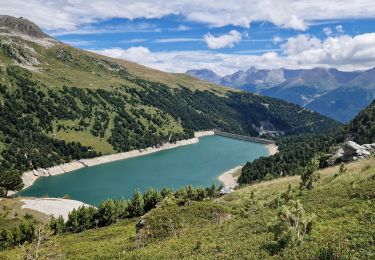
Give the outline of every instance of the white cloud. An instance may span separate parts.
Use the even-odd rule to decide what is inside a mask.
[[[344,30],[342,25],[337,25],[335,28],[338,33],[344,33]]]
[[[203,40],[199,38],[194,38],[177,37],[173,38],[164,38],[155,40],[154,42],[159,43],[167,43],[184,42],[192,42],[203,41]]]
[[[141,23],[126,23],[114,25],[97,26],[91,25],[84,25],[76,29],[71,30],[67,30],[63,29],[54,30],[49,34],[53,36],[60,36],[73,34],[78,35],[101,34],[114,34],[118,33],[145,32],[161,32],[161,29],[154,25],[150,23],[143,22]]]
[[[325,27],[324,26],[323,31],[326,36],[328,36],[332,35],[333,32],[331,28],[329,27]]]
[[[69,41],[64,41],[64,43],[74,46],[79,47],[94,45],[97,42],[95,41],[79,40],[67,40]]]
[[[140,38],[135,38],[133,39],[121,40],[120,43],[127,43],[125,44],[132,43],[137,43],[146,42],[147,40],[148,39]]]
[[[296,37],[289,38],[282,46],[283,54],[272,51],[267,52],[261,55],[239,53],[227,54],[223,54],[206,51],[183,51],[161,52],[152,52],[147,48],[140,46],[127,49],[121,49],[117,48],[93,51],[110,56],[129,60],[164,71],[177,72],[184,72],[189,69],[198,69],[207,68],[212,70],[221,75],[232,73],[240,69],[245,70],[252,66],[260,68],[278,68],[282,67],[289,68],[333,67],[344,70],[356,70],[367,69],[375,67],[375,33],[368,33],[352,37],[347,35],[326,38],[324,41],[308,35],[300,35]]]
[[[289,38],[287,42],[283,46],[286,57],[289,61],[297,65],[302,64],[305,66],[330,66],[345,69],[356,69],[369,68],[375,66],[375,33],[366,33],[361,35],[353,36],[343,35],[335,37],[329,37],[323,40],[307,35],[300,35],[296,37]]]
[[[182,15],[187,20],[206,24],[217,27],[229,25],[235,25],[248,28],[253,21],[269,21],[278,26],[302,30],[306,29],[310,21],[315,21],[335,19],[370,18],[375,17],[375,6],[372,0],[314,0],[301,0],[297,1],[287,0],[232,0],[229,5],[227,0],[182,0],[176,1],[154,0],[99,0],[83,1],[61,0],[57,1],[43,0],[13,0],[0,5],[0,13],[29,18],[46,29],[54,29],[75,30],[85,24],[112,18],[126,18],[132,20],[138,18],[159,18],[169,15]]]
[[[272,40],[273,44],[277,44],[283,41],[283,39],[279,36],[275,35],[277,36],[274,36]]]
[[[226,47],[230,48],[234,47],[234,43],[238,43],[241,41],[242,37],[241,33],[235,30],[231,30],[228,34],[224,34],[220,36],[216,37],[212,35],[209,33],[205,35],[204,36],[204,40],[206,43],[208,48],[213,49],[217,49],[226,48]]]

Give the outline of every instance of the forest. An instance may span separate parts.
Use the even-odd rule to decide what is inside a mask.
[[[308,164],[313,158],[318,159],[320,168],[328,167],[327,162],[328,157],[338,149],[339,145],[348,140],[352,140],[360,144],[372,143],[375,142],[375,102],[365,109],[347,125],[334,129],[326,133],[316,134],[304,134],[278,138],[277,143],[279,147],[279,153],[275,155],[267,157],[263,157],[248,163],[243,167],[241,176],[239,180],[240,184],[250,183],[256,181],[273,179],[281,176],[292,175],[301,175],[305,171]]]

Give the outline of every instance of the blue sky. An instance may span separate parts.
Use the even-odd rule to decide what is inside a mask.
[[[263,68],[273,68],[286,67],[290,68],[335,67],[344,70],[367,69],[375,66],[375,2],[367,0],[335,0],[325,1],[321,0],[309,1],[267,0],[263,1],[247,0],[217,1],[180,0],[172,1],[156,0],[152,1],[144,0],[133,1],[123,0],[60,1],[32,0],[26,1],[14,0],[7,4],[0,6],[0,13],[26,17],[40,25],[44,30],[59,40],[74,46],[111,56],[126,59],[165,71],[183,72],[189,69],[209,68],[222,75],[248,69],[252,66]]]
[[[210,27],[202,24],[184,21],[183,17],[175,16],[169,16],[158,19],[137,19],[132,21],[128,19],[112,19],[88,25],[84,25],[78,30],[70,34],[69,31],[65,32],[56,32],[53,30],[46,30],[58,39],[77,47],[84,48],[103,49],[116,47],[121,48],[128,48],[134,46],[142,46],[146,47],[152,51],[190,51],[194,50],[207,51],[213,51],[219,53],[252,53],[261,54],[270,51],[274,51],[281,52],[280,45],[290,37],[295,36],[302,33],[300,31],[287,28],[279,28],[273,24],[268,22],[256,22],[252,23],[250,28],[242,28],[238,26]],[[332,30],[332,36],[345,34],[354,35],[373,32],[375,29],[375,19],[356,20],[332,20],[312,22],[309,28],[304,33],[324,40],[327,36],[325,33],[325,28]],[[228,46],[215,50],[209,48],[204,40],[204,35],[210,33],[214,36],[224,35],[232,30],[236,30],[242,34],[242,40],[230,47]],[[336,27],[341,28],[338,32]]]

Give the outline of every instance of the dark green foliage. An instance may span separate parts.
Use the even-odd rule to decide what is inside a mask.
[[[117,222],[119,220],[124,218],[128,216],[128,211],[127,213],[128,207],[127,202],[124,200],[116,200],[110,199],[100,203],[100,204],[97,211],[96,217],[98,224],[99,227],[103,226],[107,226]]]
[[[74,210],[70,212],[68,216],[68,220],[66,224],[66,229],[68,232],[77,233],[97,226],[96,215],[97,209],[93,207],[88,207],[82,206],[77,209],[72,209]]]
[[[317,134],[299,135],[281,138],[277,142],[279,153],[268,157],[262,157],[251,162],[246,163],[242,170],[242,173],[239,179],[239,183],[249,183],[260,180],[263,180],[267,174],[274,176],[274,177],[290,175],[297,175],[302,173],[311,160],[315,157],[322,158],[318,165],[321,167],[326,167],[324,157],[323,155],[332,153],[335,145],[342,143],[346,139],[345,131],[342,127],[325,134]]]
[[[278,211],[276,224],[271,228],[274,233],[276,242],[277,242],[277,246],[272,253],[275,253],[287,247],[295,247],[302,243],[306,235],[310,233],[312,228],[312,222],[316,215],[310,215],[306,214],[304,209],[302,205],[299,200],[290,200],[287,204],[280,207]]]
[[[133,197],[129,203],[128,208],[129,215],[132,217],[139,216],[143,215],[144,211],[144,200],[142,195],[140,191],[138,190],[136,190],[133,196]]]
[[[50,229],[52,230],[54,235],[60,234],[66,232],[66,227],[65,222],[62,216],[59,216],[56,220],[56,218],[52,216],[52,217],[49,224],[50,225]]]
[[[267,174],[271,174],[274,176],[280,176],[301,174],[310,161],[315,157],[320,158],[319,166],[320,168],[328,166],[326,160],[325,156],[333,152],[335,147],[343,143],[346,139],[350,138],[361,144],[366,143],[371,143],[375,142],[375,101],[369,107],[364,110],[353,120],[346,127],[341,127],[327,133],[321,134],[306,134],[282,138],[277,141],[279,148],[279,153],[275,155],[267,157],[262,157],[252,162],[248,162],[242,169],[242,173],[239,179],[240,183],[250,183],[255,181],[264,179]]]
[[[357,143],[361,144],[374,143],[375,141],[375,101],[373,101],[369,106],[360,113],[359,112],[358,116],[349,123],[347,129],[351,136]]]
[[[206,188],[207,194],[208,197],[211,198],[215,198],[220,196],[220,190],[222,187],[217,188],[215,184],[212,184],[212,186],[208,188]]]
[[[7,67],[7,72],[13,85],[17,87],[13,92],[6,92],[4,101],[0,106],[0,131],[5,140],[0,140],[5,144],[5,148],[2,152],[2,164],[23,171],[34,168],[41,167],[49,167],[62,162],[80,158],[97,156],[98,154],[87,147],[83,147],[77,142],[68,143],[48,137],[46,133],[52,131],[52,120],[57,119],[70,119],[75,117],[74,113],[80,109],[72,105],[75,101],[67,96],[50,91],[50,96],[47,96],[37,84],[37,83],[31,80],[31,75],[28,71],[16,66]]]
[[[318,166],[318,161],[315,159],[314,159],[310,161],[310,162],[303,171],[301,175],[301,179],[300,188],[302,189],[307,188],[305,189],[311,190],[313,187],[313,183],[319,180],[320,177],[318,173],[317,172],[319,165]]]
[[[163,198],[167,198],[167,197],[171,198],[173,197],[173,193],[172,189],[168,188],[162,188],[162,191],[161,189],[160,193]]]
[[[162,197],[161,193],[154,189],[150,188],[143,194],[144,206],[144,211],[147,212],[156,206],[156,204],[160,202],[161,201],[163,197]]]
[[[23,220],[19,225],[12,229],[11,230],[6,228],[1,230],[0,233],[0,250],[2,250],[19,245],[20,245],[26,242],[32,242],[33,240],[36,236],[36,225],[34,221],[32,220]]]
[[[22,189],[24,185],[21,176],[18,171],[17,171],[13,169],[4,169],[0,164],[0,197],[5,196],[3,197],[7,197],[8,193],[8,191],[17,191]]]
[[[161,192],[150,188],[143,194],[138,190],[135,191],[131,200],[127,201],[123,199],[117,200],[110,199],[102,202],[97,208],[90,206],[83,206],[73,210],[69,213],[67,222],[65,223],[62,217],[51,219],[49,225],[54,234],[60,234],[65,232],[78,233],[92,228],[108,226],[113,224],[122,219],[137,217],[141,216],[156,207],[156,205],[164,199],[168,198],[172,201],[176,198],[176,204],[180,204],[182,202],[201,201],[209,197],[214,198],[220,195],[219,190],[221,189],[213,185],[209,188],[199,188],[195,189],[190,184],[189,186],[181,188],[174,193],[171,189],[164,188]]]

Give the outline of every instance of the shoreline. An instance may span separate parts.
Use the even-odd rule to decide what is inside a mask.
[[[234,176],[234,174],[242,169],[243,165],[239,165],[225,172],[218,176],[218,180],[222,183],[224,187],[222,188],[227,189],[234,189],[237,185],[238,187],[238,180],[239,176]]]
[[[25,172],[22,174],[22,178],[24,185],[23,190],[31,186],[35,181],[41,177],[53,176],[62,174],[74,171],[82,168],[89,167],[112,162],[136,157],[146,155],[160,151],[171,149],[187,145],[194,144],[198,143],[200,137],[214,135],[214,130],[208,131],[199,131],[194,133],[194,137],[190,139],[180,140],[175,143],[166,143],[158,147],[150,147],[143,149],[138,150],[134,150],[126,152],[117,153],[88,159],[82,159],[73,161],[59,165],[48,168],[40,168]],[[16,193],[10,191],[8,195],[12,195]]]
[[[218,176],[218,180],[223,184],[224,188],[229,190],[233,189],[238,186],[238,180],[239,176],[235,176],[234,174],[241,170],[243,166],[244,165],[239,165],[241,166],[237,166],[225,172],[224,172]],[[275,143],[271,143],[266,145],[270,156],[274,155],[278,153],[278,147]]]

